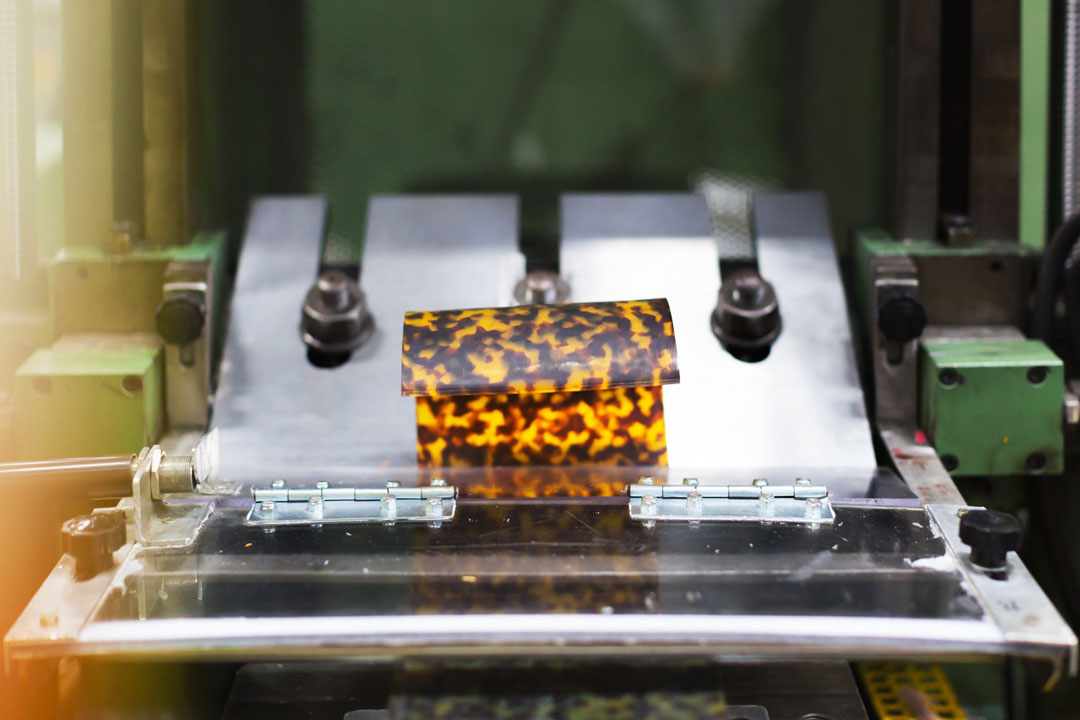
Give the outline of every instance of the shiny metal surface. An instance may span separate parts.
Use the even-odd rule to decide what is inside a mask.
[[[221,476],[228,481],[264,481],[278,477],[314,479],[319,473],[356,467],[416,465],[415,402],[400,395],[401,333],[404,312],[417,309],[445,309],[513,304],[512,289],[525,272],[517,242],[518,200],[509,196],[374,197],[370,203],[360,282],[375,323],[375,335],[343,366],[325,370],[309,365],[298,330],[304,298],[315,276],[326,219],[325,200],[308,197],[259,199],[253,204],[241,257],[213,422],[220,431]]]
[[[879,432],[898,472],[911,491],[925,504],[933,503],[953,505],[964,505],[963,497],[932,446],[924,439],[920,443],[916,438],[914,424],[906,422],[885,421],[879,423]]]
[[[598,301],[667,296],[672,309],[682,377],[681,384],[664,388],[665,419],[670,463],[688,468],[749,467],[847,468],[865,470],[875,467],[869,426],[854,361],[845,301],[823,197],[812,193],[758,194],[753,212],[761,274],[775,286],[785,327],[766,361],[754,364],[739,362],[722,349],[708,325],[720,285],[718,255],[704,198],[690,194],[577,194],[563,195],[561,269],[571,288],[571,301]]]
[[[968,571],[950,516],[959,510],[836,501],[834,523],[811,526],[756,522],[717,524],[658,523],[652,529],[629,519],[624,498],[550,499],[543,502],[459,500],[455,519],[440,526],[363,524],[250,527],[243,522],[249,503],[222,499],[192,547],[150,551],[136,543],[116,554],[117,566],[84,583],[72,582],[72,560],[65,555],[6,638],[6,652],[13,661],[70,655],[152,658],[223,659],[354,657],[393,659],[415,656],[654,656],[658,655],[811,658],[972,658],[1010,653],[1046,660],[1063,673],[1074,668],[1075,639],[1017,561],[1006,580],[982,583]]]
[[[6,495],[30,492],[45,495],[56,493],[96,499],[124,497],[131,494],[132,456],[121,455],[100,457],[9,463],[0,463],[0,493]]]

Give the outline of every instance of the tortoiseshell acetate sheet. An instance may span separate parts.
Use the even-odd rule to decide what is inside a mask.
[[[409,396],[442,396],[594,390],[622,387],[660,386],[679,382],[676,347],[670,309],[665,298],[619,302],[542,305],[432,312],[410,312],[405,315],[402,354],[402,394]]]
[[[571,393],[566,392],[437,397],[417,397],[418,463],[423,467],[498,465],[667,465],[661,387],[620,388]]]
[[[418,464],[424,467],[534,465],[667,465],[661,384],[678,382],[677,357],[670,311],[666,299],[619,302],[407,313],[403,335],[402,394],[417,396]]]

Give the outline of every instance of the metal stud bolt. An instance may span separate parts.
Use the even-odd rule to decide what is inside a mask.
[[[759,498],[759,510],[762,515],[767,516],[773,516],[775,513],[775,497],[770,493],[763,493]]]

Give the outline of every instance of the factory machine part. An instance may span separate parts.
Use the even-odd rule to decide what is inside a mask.
[[[516,200],[507,196],[373,198],[360,280],[375,330],[346,363],[330,368],[310,363],[297,326],[326,231],[326,203],[318,198],[259,199],[253,206],[242,253],[213,424],[187,465],[191,487],[170,485],[161,447],[146,447],[135,462],[131,496],[107,514],[126,528],[118,546],[112,524],[94,547],[113,561],[88,564],[66,554],[5,639],[6,660],[20,666],[72,656],[142,660],[366,659],[390,664],[412,658],[637,658],[814,660],[1023,658],[1046,686],[1077,670],[1077,640],[1015,553],[1015,526],[960,499],[947,475],[936,477],[934,449],[898,431],[890,436],[901,477],[875,462],[823,198],[816,194],[761,194],[753,200],[759,268],[774,287],[784,323],[766,358],[744,363],[725,350],[710,327],[722,276],[704,202],[696,195],[567,196],[564,200],[561,274],[575,303],[653,296],[669,299],[683,381],[665,388],[668,466],[417,467],[415,403],[401,394],[401,319],[407,311],[510,306],[525,269],[516,245]]]

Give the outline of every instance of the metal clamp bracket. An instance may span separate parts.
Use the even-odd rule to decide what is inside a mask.
[[[682,484],[654,484],[651,477],[644,477],[639,483],[628,486],[630,517],[652,527],[656,521],[708,522],[719,521],[748,521],[798,523],[814,525],[833,523],[834,516],[826,486],[814,485],[807,478],[799,478],[791,485],[770,485],[766,479],[755,479],[751,485],[701,485],[696,478],[685,478]]]
[[[275,480],[269,488],[252,488],[253,505],[246,518],[247,524],[268,526],[285,525],[317,525],[325,523],[369,523],[424,522],[438,528],[444,522],[452,520],[456,510],[456,488],[439,479],[433,479],[430,486],[402,487],[397,481],[387,481],[385,488],[371,487],[330,487],[328,482],[320,482],[310,488],[288,488],[283,480]]]

